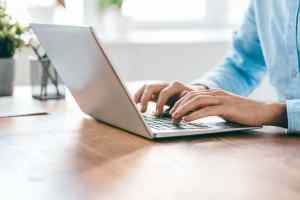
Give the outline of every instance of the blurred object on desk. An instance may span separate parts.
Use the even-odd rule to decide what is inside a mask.
[[[0,100],[0,118],[13,117],[20,117],[38,115],[43,115],[48,114],[46,110],[42,106],[41,102],[32,100],[32,99],[29,92],[24,93],[23,90],[16,90],[13,96],[11,97],[1,97]]]
[[[32,93],[32,97],[39,100],[61,99],[65,98],[65,87],[63,83],[51,61],[39,42],[37,38],[33,35],[28,44],[32,49],[37,58],[30,58],[31,72],[31,77]]]
[[[32,97],[39,100],[48,100],[61,99],[65,98],[65,87],[61,79],[58,75],[57,72],[51,63],[47,58],[43,58],[42,60],[39,60],[32,58],[30,60],[30,69],[32,92]]]

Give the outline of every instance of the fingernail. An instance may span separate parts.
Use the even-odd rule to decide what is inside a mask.
[[[191,121],[190,117],[185,117],[182,119],[186,122],[191,122]]]

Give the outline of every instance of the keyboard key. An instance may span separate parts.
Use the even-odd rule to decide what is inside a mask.
[[[166,117],[160,118],[149,115],[144,115],[144,119],[148,126],[155,129],[160,130],[183,130],[202,129],[206,129],[210,127],[203,125],[198,124],[196,125],[183,122],[182,122],[178,124],[174,124],[171,120],[170,118],[164,118]]]

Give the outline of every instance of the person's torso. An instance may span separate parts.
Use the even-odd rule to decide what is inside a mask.
[[[300,69],[299,65],[300,51],[300,0],[269,0],[265,1],[259,0],[255,0],[254,6],[255,12],[255,17],[257,25],[258,33],[266,64],[269,71],[271,83],[277,90],[280,100],[300,98]]]

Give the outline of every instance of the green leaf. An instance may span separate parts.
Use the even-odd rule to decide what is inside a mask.
[[[24,46],[24,42],[21,37],[28,29],[27,27],[23,27],[18,23],[13,20],[6,12],[5,8],[4,8],[0,6],[0,58],[6,58],[11,57],[15,54],[16,50]]]
[[[120,8],[122,7],[123,1],[124,0],[99,0],[100,5],[101,9],[106,9],[111,6],[116,6]]]

